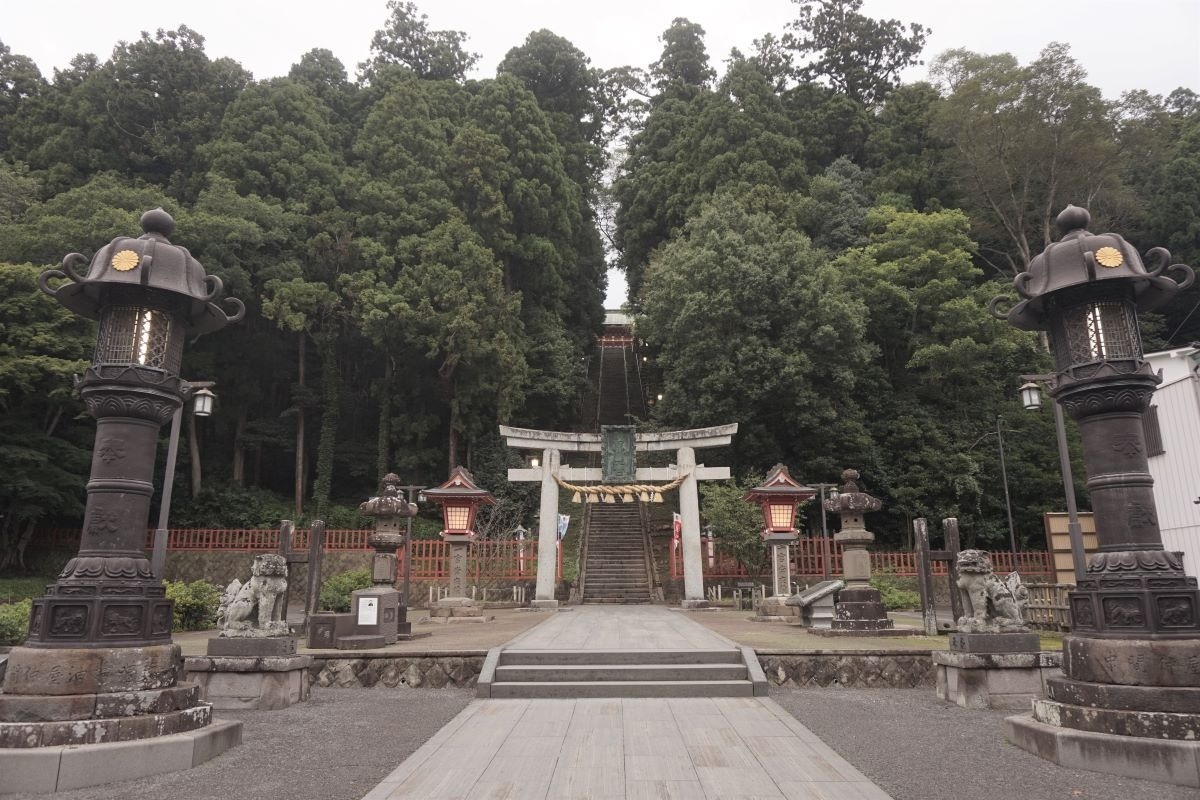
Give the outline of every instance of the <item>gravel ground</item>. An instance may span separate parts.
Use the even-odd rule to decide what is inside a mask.
[[[1081,799],[1086,800],[1197,800],[1200,794],[1196,789],[1063,768],[1022,751],[1004,741],[1003,719],[1015,712],[967,710],[938,700],[932,690],[874,689],[770,689],[772,698],[897,800],[993,800],[997,797],[1019,797],[1031,800]]]
[[[164,800],[358,800],[469,703],[474,691],[396,688],[387,690],[367,689],[314,690],[309,701],[278,711],[219,711],[216,718],[241,720],[244,724],[242,744],[191,770],[50,795],[6,794],[4,799],[33,798],[63,800]]]
[[[1065,769],[1041,760],[1004,742],[1003,718],[1012,712],[967,710],[938,701],[932,690],[857,689],[772,689],[770,696],[897,800],[994,800],[998,795],[1033,800],[1196,800],[1200,795],[1195,789]],[[357,800],[470,702],[473,690],[395,689],[315,689],[309,702],[272,712],[218,712],[218,718],[243,720],[243,744],[192,770],[51,795],[4,795],[5,800],[29,800],[51,797],[61,800],[281,800]]]

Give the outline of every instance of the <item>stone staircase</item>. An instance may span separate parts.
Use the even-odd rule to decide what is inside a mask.
[[[514,650],[498,648],[490,652],[477,688],[479,697],[504,698],[722,697],[747,697],[767,694],[765,679],[755,660],[753,675],[747,663],[745,650],[735,648],[703,650]]]
[[[612,504],[594,503],[587,506],[585,522],[585,536],[580,571],[581,599],[582,603],[649,603],[653,601],[653,587],[647,543],[638,503],[618,503]]]

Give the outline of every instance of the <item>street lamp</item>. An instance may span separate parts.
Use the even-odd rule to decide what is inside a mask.
[[[1047,700],[1034,702],[1034,718],[1010,718],[1012,741],[1042,755],[1048,735],[1061,742],[1052,751],[1074,752],[1074,765],[1086,764],[1127,775],[1111,754],[1128,746],[1107,740],[1109,734],[1134,731],[1139,741],[1137,765],[1170,761],[1177,745],[1200,729],[1200,679],[1189,665],[1200,651],[1200,592],[1196,578],[1186,574],[1180,554],[1164,549],[1148,465],[1142,418],[1160,378],[1142,355],[1136,314],[1160,307],[1195,280],[1191,267],[1170,263],[1170,253],[1161,247],[1148,251],[1149,270],[1136,250],[1117,233],[1093,234],[1085,229],[1091,218],[1085,209],[1069,205],[1056,219],[1063,238],[1047,247],[1013,283],[1021,300],[1002,316],[1020,330],[1047,331],[1056,369],[1050,394],[1079,425],[1097,532],[1098,549],[1069,598],[1073,632],[1064,639],[1064,677],[1047,679]]]
[[[1086,567],[1086,557],[1078,514],[1071,461],[1066,436],[1064,416],[1061,405],[1055,402],[1054,411],[1057,443],[1061,474],[1064,486],[1064,495],[1068,513],[1068,537],[1071,547],[1073,567],[1076,585],[1085,577]],[[1023,406],[1028,410],[1040,410],[1042,403],[1038,380],[1052,387],[1054,375],[1022,375],[1021,379],[1027,382],[1020,387],[1019,392]]]
[[[168,450],[164,472],[163,489],[160,501],[158,525],[155,531],[152,547],[151,568],[155,578],[163,579],[165,572],[165,564],[169,533],[169,515],[173,497],[173,487],[177,458],[183,407],[190,396],[193,406],[193,414],[204,417],[211,416],[216,396],[210,389],[216,383],[211,381],[180,381],[180,391],[183,397],[183,403],[174,411],[168,442]]]

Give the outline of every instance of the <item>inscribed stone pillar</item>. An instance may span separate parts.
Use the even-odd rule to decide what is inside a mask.
[[[560,453],[557,449],[547,448],[542,452],[541,472],[542,476],[538,536],[538,556],[535,595],[531,605],[536,608],[555,608],[558,604],[555,595],[557,580],[557,536],[559,489],[554,478],[560,464]]]
[[[791,593],[789,547],[789,543],[785,541],[772,543],[772,559],[773,593],[776,597],[789,597]]]
[[[448,543],[450,548],[450,570],[449,599],[466,598],[467,592],[467,566],[469,541],[453,541]]]
[[[677,465],[681,474],[687,473],[679,489],[680,512],[682,520],[681,545],[683,556],[684,580],[684,595],[683,606],[688,607],[702,607],[707,605],[704,595],[700,526],[698,484],[695,472],[696,463],[694,449],[689,446],[677,450]]]

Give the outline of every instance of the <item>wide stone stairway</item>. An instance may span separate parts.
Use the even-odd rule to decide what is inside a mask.
[[[479,682],[479,696],[496,698],[665,697],[747,697],[766,693],[766,684],[755,655],[677,613],[659,606],[614,608],[584,607],[559,614],[503,648],[490,652]]]
[[[653,599],[652,574],[647,540],[638,503],[601,504],[595,503],[587,506],[580,577],[582,603],[608,603],[613,604],[650,603]]]
[[[523,800],[642,800],[672,798],[703,800],[890,800],[887,795],[766,695],[766,681],[752,651],[733,644],[681,614],[659,606],[583,606],[556,613],[503,647],[490,652],[478,685],[480,697],[383,779],[363,800],[433,800],[437,798],[519,798]],[[737,667],[743,677],[723,679]],[[673,670],[676,680],[662,679]]]

